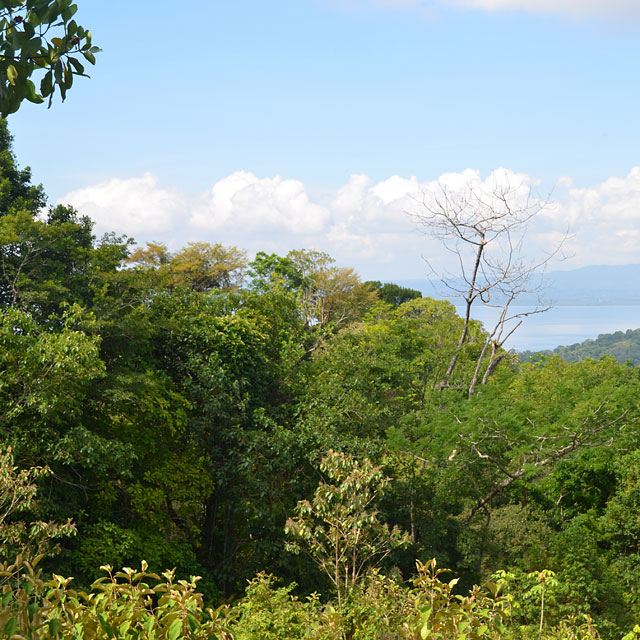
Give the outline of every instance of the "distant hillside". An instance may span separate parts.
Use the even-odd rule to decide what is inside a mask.
[[[554,349],[540,352],[525,351],[519,354],[522,361],[529,361],[538,355],[558,355],[567,361],[577,361],[589,358],[597,359],[606,355],[614,356],[621,364],[630,359],[634,365],[640,365],[640,329],[631,329],[624,332],[620,331],[609,334],[600,334],[597,339],[589,339],[583,342],[567,346],[560,346]]]
[[[559,306],[580,305],[640,305],[640,263],[630,265],[604,266],[591,266],[569,271],[558,271],[549,273],[546,277],[548,284],[548,291],[547,295],[553,305]]]
[[[554,271],[538,277],[544,283],[545,289],[544,299],[555,306],[624,305],[640,305],[640,263],[631,265],[599,266],[590,266],[568,271]],[[425,279],[395,280],[398,285],[420,290],[425,296],[441,298],[446,296],[446,289],[439,283]],[[524,295],[518,298],[518,305],[536,304],[536,296]]]

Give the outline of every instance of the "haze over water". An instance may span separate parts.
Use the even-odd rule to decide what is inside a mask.
[[[569,345],[596,338],[601,334],[640,328],[640,305],[628,305],[626,306],[561,306],[555,307],[546,312],[527,317],[505,344],[507,348],[519,351],[552,349],[561,345]],[[472,317],[481,321],[488,327],[497,316],[497,310],[479,306],[473,310]],[[525,308],[514,307],[515,311]]]

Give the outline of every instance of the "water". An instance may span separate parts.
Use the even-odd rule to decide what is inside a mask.
[[[601,334],[640,328],[640,306],[636,305],[626,306],[561,306],[555,307],[546,312],[524,318],[522,324],[504,345],[509,349],[534,351],[554,348],[561,345],[569,345],[581,342],[589,338],[594,339]],[[495,309],[479,306],[472,312],[472,317],[482,321],[488,328],[498,315]],[[514,312],[530,310],[524,307],[511,307]]]

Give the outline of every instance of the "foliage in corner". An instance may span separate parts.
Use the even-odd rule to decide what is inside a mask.
[[[193,640],[226,640],[232,637],[225,632],[224,620],[225,606],[214,610],[205,606],[202,595],[196,591],[198,578],[193,576],[188,580],[176,580],[173,571],[164,571],[161,576],[147,571],[147,564],[143,561],[140,572],[129,568],[113,573],[110,566],[101,567],[108,575],[93,583],[87,592],[75,590],[70,586],[72,579],[55,575],[46,583],[39,571],[32,570],[24,576],[23,583],[4,588],[0,616],[0,625],[5,637],[21,638],[26,637],[36,640],[59,640],[63,638],[102,640],[175,640],[182,638]]]
[[[33,103],[42,103],[48,97],[50,107],[56,88],[64,101],[76,75],[86,77],[84,66],[80,59],[95,65],[95,54],[101,50],[92,45],[91,32],[79,25],[73,18],[78,6],[70,0],[8,0],[0,4],[0,114],[4,117],[17,111],[25,99]],[[39,91],[31,79],[35,74],[40,78]]]

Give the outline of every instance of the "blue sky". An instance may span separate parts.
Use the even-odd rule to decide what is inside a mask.
[[[414,194],[444,176],[472,169],[480,181],[502,166],[513,179],[532,184],[541,194],[553,189],[556,206],[532,231],[532,246],[540,249],[569,226],[573,235],[564,269],[586,264],[639,262],[640,245],[640,141],[639,110],[640,12],[630,0],[298,0],[214,2],[194,0],[177,9],[174,1],[79,0],[78,22],[92,30],[95,43],[103,49],[90,80],[78,79],[65,102],[49,109],[28,105],[9,119],[19,161],[32,167],[35,180],[43,183],[52,201],[70,202],[96,220],[96,230],[128,233],[140,241],[161,240],[176,248],[189,241],[202,240],[281,252],[309,245],[327,251],[368,278],[412,278],[426,275],[422,255],[439,256],[438,244],[416,233],[406,214]]]

